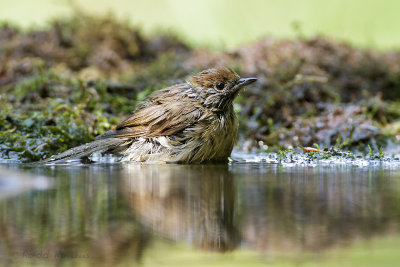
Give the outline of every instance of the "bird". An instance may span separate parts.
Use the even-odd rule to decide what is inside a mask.
[[[240,92],[242,88],[256,81],[256,78],[242,78],[232,69],[224,67],[218,67],[204,70],[191,76],[184,82],[154,92],[137,104],[133,113],[114,128],[96,137],[94,141],[70,149],[42,161],[42,163],[53,163],[64,162],[71,159],[90,155],[95,152],[103,152],[121,155],[121,161],[178,163],[200,163],[212,160],[224,160],[228,159],[238,138],[238,122],[233,105],[233,101]]]

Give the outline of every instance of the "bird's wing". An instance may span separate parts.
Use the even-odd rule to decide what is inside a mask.
[[[161,90],[152,95],[139,105],[134,114],[129,117],[120,123],[113,132],[108,134],[107,136],[132,138],[135,137],[149,137],[168,136],[179,132],[191,125],[192,125],[202,117],[202,108],[199,103],[192,98],[184,97],[179,93],[179,88],[172,88],[173,90],[166,88],[169,90]]]

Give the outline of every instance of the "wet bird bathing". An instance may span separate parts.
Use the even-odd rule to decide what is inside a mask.
[[[358,48],[327,38],[316,38],[305,40],[277,40],[267,38],[232,51],[215,51],[192,49],[170,34],[145,37],[137,28],[129,26],[111,17],[102,18],[80,14],[72,18],[53,21],[47,29],[24,31],[12,25],[4,24],[0,27],[0,46],[4,52],[0,54],[0,158],[28,162],[40,160],[93,140],[95,136],[105,132],[131,114],[137,103],[154,91],[181,82],[200,70],[222,66],[232,68],[243,77],[255,77],[259,80],[248,89],[241,92],[233,104],[239,120],[239,148],[246,151],[258,148],[270,152],[295,148],[299,146],[309,147],[317,144],[323,149],[341,145],[343,149],[369,154],[369,146],[375,154],[382,148],[385,153],[400,143],[400,53],[396,51],[381,52]]]
[[[128,26],[112,17],[100,18],[83,15],[54,21],[45,29],[24,31],[8,24],[0,25],[0,182],[0,262],[5,265],[66,264],[113,266],[141,263],[147,265],[169,264],[175,266],[228,264],[233,262],[256,265],[268,263],[287,264],[356,264],[364,266],[375,263],[397,264],[400,259],[397,251],[400,243],[400,51],[377,52],[322,37],[297,40],[276,40],[269,38],[229,51],[212,51],[205,49],[193,49],[172,35],[143,36],[137,28]],[[243,77],[256,77],[258,82],[239,94],[233,105],[239,121],[239,140],[228,162],[196,164],[144,164],[120,162],[118,157],[99,154],[58,164],[38,165],[34,162],[94,140],[96,136],[109,130],[131,114],[136,105],[153,91],[181,82],[200,70],[222,66],[232,68]]]

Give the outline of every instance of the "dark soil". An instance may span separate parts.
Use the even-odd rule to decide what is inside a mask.
[[[153,91],[181,81],[190,74],[208,67],[225,66],[233,68],[244,77],[255,75],[259,80],[240,95],[235,105],[239,115],[241,140],[239,147],[245,149],[260,147],[275,150],[300,146],[312,146],[315,142],[323,149],[337,144],[338,140],[345,141],[349,149],[368,151],[368,145],[377,150],[389,142],[400,142],[400,51],[380,52],[360,49],[331,39],[318,37],[306,40],[277,40],[267,38],[232,51],[216,52],[205,50],[194,50],[168,33],[150,37],[143,35],[140,30],[112,17],[94,17],[80,14],[71,18],[56,20],[45,29],[24,31],[12,25],[3,24],[0,29],[0,158],[28,161],[42,159],[76,145],[92,140],[132,112],[136,103]]]

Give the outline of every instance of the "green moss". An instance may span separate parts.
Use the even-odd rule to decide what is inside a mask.
[[[100,82],[92,86],[78,79],[62,77],[49,69],[42,70],[35,75],[21,81],[14,87],[9,87],[5,89],[4,97],[8,98],[9,105],[4,109],[0,111],[0,157],[7,159],[19,159],[23,161],[35,161],[63,151],[69,148],[92,140],[95,135],[100,134],[109,129],[112,123],[117,123],[117,118],[106,110],[108,104],[111,109],[119,110],[131,104],[126,98],[120,96],[112,98],[107,91],[104,83]],[[99,101],[101,99],[110,103]]]
[[[218,53],[203,50],[194,52],[170,34],[160,33],[152,37],[144,37],[139,29],[111,16],[97,17],[80,13],[68,18],[55,20],[45,29],[23,32],[13,26],[3,24],[0,28],[4,53],[0,55],[0,103],[3,123],[0,127],[2,146],[1,157],[20,159],[26,161],[36,160],[89,140],[105,131],[133,112],[135,105],[153,91],[182,81],[189,75],[202,69],[222,65],[236,69],[243,76],[256,76],[260,80],[241,93],[235,103],[240,123],[240,134],[250,150],[261,143],[273,151],[288,147],[307,146],[317,143],[324,147],[333,147],[338,136],[342,135],[350,140],[345,148],[366,151],[369,143],[376,151],[398,135],[400,114],[398,90],[400,82],[398,53],[392,53],[390,58],[384,53],[359,49],[327,38],[302,39],[291,41],[257,42],[237,50]],[[64,136],[72,129],[70,138]],[[30,122],[36,126],[27,127]],[[37,44],[46,43],[46,47]]]
[[[30,115],[14,115],[10,110],[0,111],[0,144],[1,158],[16,159],[20,159],[26,161],[33,161],[42,159],[51,155],[65,150],[70,147],[91,141],[93,139],[93,135],[84,120],[81,116],[82,108],[77,106],[67,110],[61,109],[54,112],[44,111],[46,112],[34,112]]]

